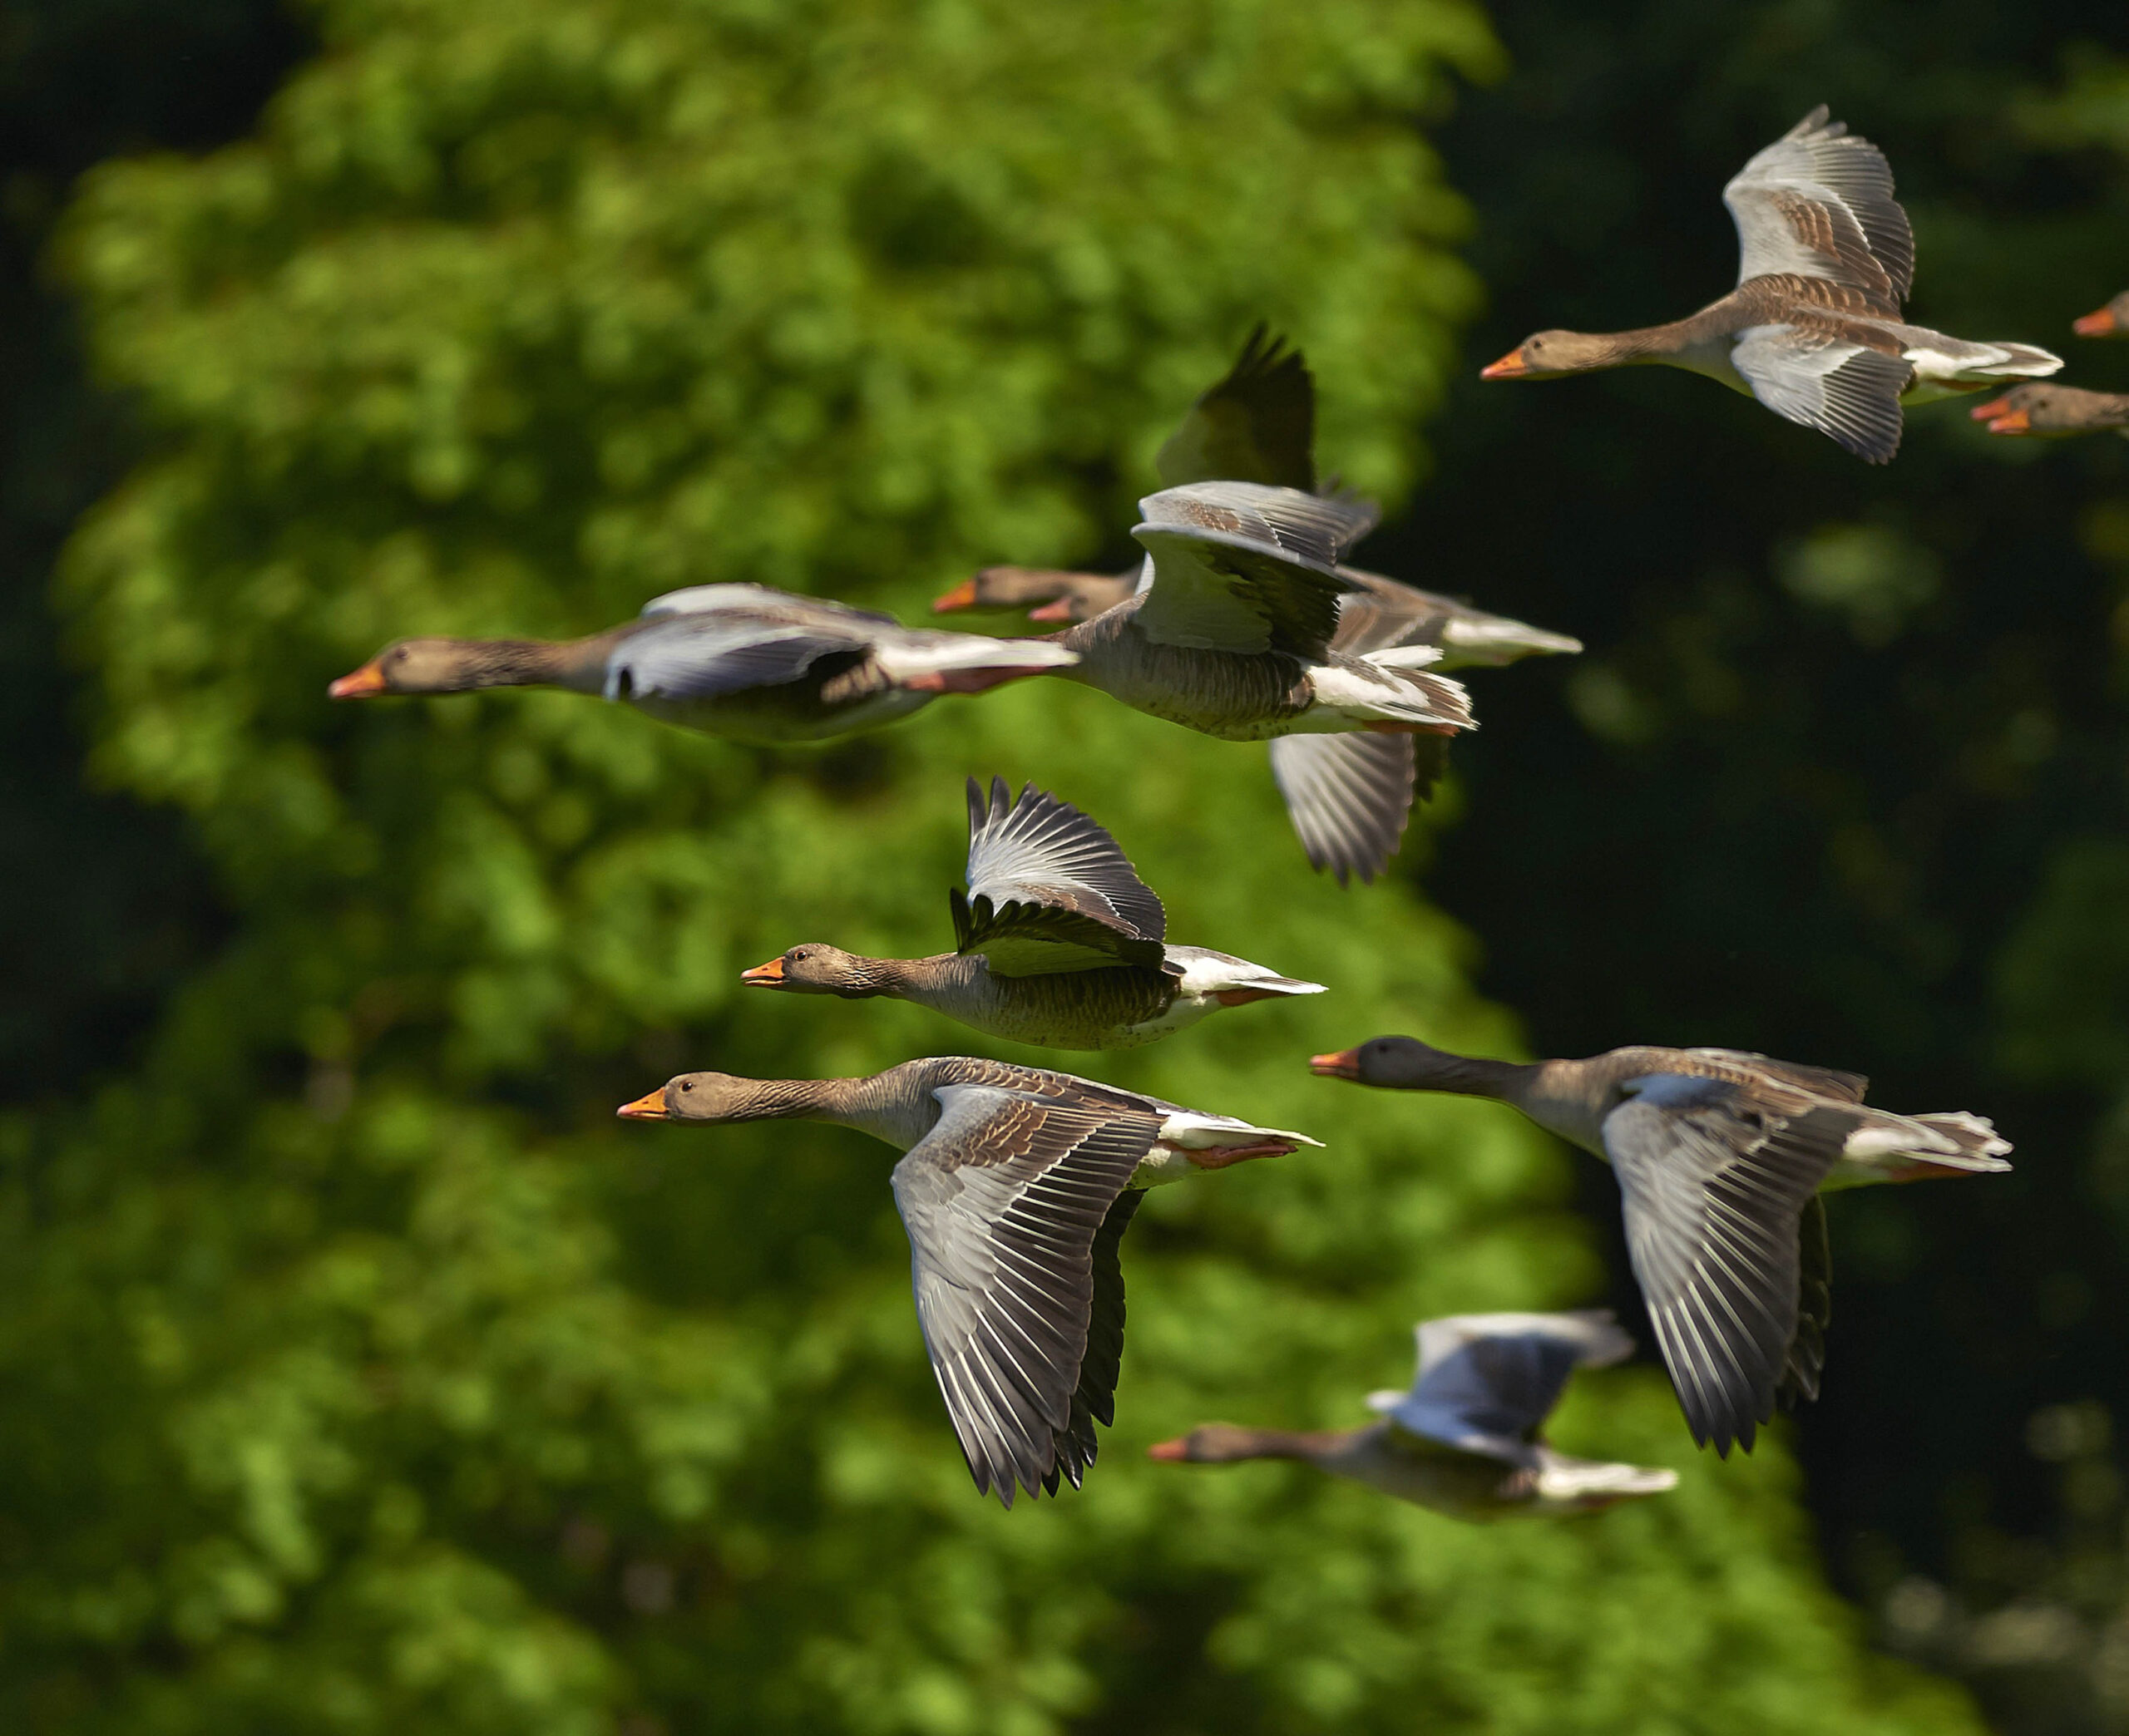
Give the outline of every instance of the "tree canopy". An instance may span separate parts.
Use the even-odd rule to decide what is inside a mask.
[[[1026,683],[818,755],[776,755],[689,737],[562,693],[332,709],[324,683],[398,633],[585,631],[679,583],[748,579],[901,611],[986,560],[1076,560],[1114,545],[1173,418],[1260,317],[1303,342],[1324,390],[1324,466],[1395,501],[1424,466],[1416,417],[1439,401],[1478,286],[1455,251],[1470,221],[1427,138],[1452,77],[1498,67],[1486,21],[1458,0],[1084,7],[842,0],[328,0],[321,44],[247,140],[201,159],[141,159],[91,175],[58,245],[103,382],[131,399],[150,449],[82,525],[63,576],[75,649],[93,672],[97,776],[182,815],[229,915],[228,938],[168,999],[145,1049],[97,1087],[0,1122],[9,1186],[0,1275],[0,1615],[8,1639],[0,1704],[22,1727],[136,1732],[1246,1729],[1950,1731],[1970,1719],[1957,1693],[1871,1655],[1819,1577],[1780,1444],[1726,1464],[1691,1454],[1670,1393],[1647,1367],[1587,1378],[1559,1419],[1561,1443],[1684,1469],[1677,1494],[1582,1525],[1470,1529],[1282,1466],[1193,1474],[1144,1463],[1138,1448],[1203,1418],[1334,1424],[1405,1371],[1410,1321],[1426,1313],[1583,1302],[1604,1282],[1561,1152],[1487,1106],[1370,1096],[1308,1078],[1309,1050],[1400,1027],[1502,1049],[1515,1029],[1469,987],[1472,943],[1405,881],[1341,895],[1303,867],[1257,752],[1185,735],[1060,683]],[[1116,1428],[1084,1492],[1002,1512],[971,1494],[923,1362],[882,1147],[833,1130],[620,1128],[611,1109],[683,1064],[774,1074],[848,1073],[981,1043],[908,1006],[740,999],[737,969],[808,937],[895,954],[941,944],[967,772],[1037,779],[1109,824],[1169,903],[1173,932],[1336,984],[1320,1001],[1252,1009],[1150,1049],[1074,1064],[1184,1102],[1317,1132],[1329,1147],[1157,1194],[1125,1244],[1132,1321]],[[1482,708],[1553,703],[1513,671],[1485,682]]]

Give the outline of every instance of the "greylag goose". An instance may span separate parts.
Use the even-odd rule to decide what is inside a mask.
[[[2078,335],[2092,338],[2129,336],[2129,290],[2125,290],[2113,298],[2102,308],[2073,321],[2072,328]]]
[[[1099,1451],[1094,1423],[1110,1424],[1123,1344],[1125,1301],[1118,1245],[1147,1187],[1321,1143],[1305,1136],[1198,1111],[1064,1073],[971,1057],[916,1059],[864,1078],[757,1081],[708,1071],[682,1074],[617,1111],[624,1117],[713,1122],[808,1118],[857,1128],[905,1152],[891,1181],[910,1240],[917,1317],[936,1378],[977,1488],[1010,1507],[1017,1489],[1056,1493],[1061,1477],[1077,1487]]]
[[[1338,575],[1358,588],[1341,596],[1333,649],[1356,652],[1405,644],[1436,646],[1443,654],[1433,668],[1440,673],[1470,667],[1502,668],[1529,655],[1578,653],[1584,648],[1577,639],[1477,609],[1468,603],[1341,564]],[[1139,572],[1115,575],[999,565],[984,570],[933,602],[934,611],[1002,613],[1025,608],[1030,622],[1086,621],[1130,597],[1138,587]]]
[[[1973,419],[1986,422],[1989,434],[2000,436],[2070,436],[2122,428],[2129,423],[2129,394],[2100,392],[2049,382],[2025,384],[1972,411]]]
[[[1221,952],[1164,944],[1165,910],[1109,833],[1079,809],[1028,784],[1014,801],[1002,779],[994,779],[988,798],[973,777],[967,783],[970,832],[966,891],[951,895],[957,950],[918,959],[873,959],[814,942],[797,946],[742,974],[744,984],[784,992],[862,999],[885,995],[929,1007],[973,1028],[1020,1042],[1079,1051],[1123,1048],[1153,1042],[1222,1009],[1272,998],[1320,994],[1324,985],[1293,979]]]
[[[1268,743],[1274,775],[1311,865],[1333,871],[1342,885],[1353,873],[1369,881],[1396,851],[1415,797],[1430,792],[1445,766],[1445,744],[1436,739],[1420,747],[1411,736],[1287,735]],[[1338,575],[1357,588],[1341,595],[1331,649],[1350,656],[1407,646],[1432,646],[1441,651],[1436,673],[1467,667],[1501,667],[1529,655],[1579,653],[1580,642],[1388,578],[1341,565]],[[1087,620],[1131,596],[1137,575],[1109,575],[1007,567],[986,569],[935,602],[935,609],[1002,609],[1041,603],[1029,614],[1030,620]]]
[[[986,567],[933,600],[934,613],[960,612],[1002,613],[1025,609],[1029,621],[1074,624],[1089,619],[1129,598],[1137,589],[1141,569],[1111,575],[1008,565]]]
[[[1040,639],[1004,640],[957,633],[904,629],[888,616],[748,584],[697,585],[653,599],[638,619],[585,639],[566,642],[418,638],[399,641],[328,688],[333,698],[451,693],[494,687],[550,685],[621,701],[664,721],[714,734],[767,742],[813,742],[877,727],[910,713],[944,693],[979,693],[1006,681],[1069,666],[1076,653]]]
[[[1737,288],[1685,320],[1603,335],[1554,330],[1539,332],[1481,373],[1487,379],[1548,379],[1629,364],[1661,363],[1707,375],[1756,399],[1780,416],[1825,433],[1849,451],[1875,464],[1889,461],[1901,441],[1903,405],[1980,388],[1997,381],[2051,374],[2062,364],[2049,351],[2019,343],[1973,343],[1903,322],[1901,304],[1910,291],[1914,258],[1911,233],[1884,154],[1835,121],[1820,105],[1780,140],[1752,157],[1722,193],[1740,238],[1741,261]]]
[[[1139,502],[1146,518],[1132,534],[1148,551],[1152,580],[1119,605],[1045,640],[1074,652],[1077,661],[1054,673],[1101,689],[1136,709],[1229,741],[1351,736],[1388,741],[1385,747],[1354,753],[1305,747],[1276,766],[1290,810],[1313,858],[1323,837],[1353,837],[1354,859],[1337,858],[1368,878],[1395,848],[1412,796],[1413,734],[1445,737],[1474,726],[1461,684],[1426,671],[1441,653],[1431,646],[1397,646],[1351,652],[1335,647],[1341,597],[1364,589],[1339,570],[1343,547],[1374,525],[1374,510],[1362,504],[1264,484],[1215,481],[1169,489]]]
[[[1726,1456],[1734,1439],[1748,1452],[1778,1398],[1815,1398],[1830,1308],[1830,1259],[1820,1191],[1853,1185],[2007,1171],[2009,1147],[1987,1120],[1961,1112],[1905,1117],[1862,1105],[1867,1082],[1860,1076],[1722,1049],[1632,1046],[1585,1059],[1519,1063],[1452,1055],[1406,1037],[1381,1037],[1351,1050],[1311,1058],[1316,1073],[1383,1087],[1454,1092],[1504,1101],[1555,1135],[1611,1163],[1621,1188],[1629,1260],[1693,1438]]]
[[[1615,1364],[1632,1354],[1633,1343],[1607,1310],[1553,1314],[1510,1313],[1455,1316],[1424,1322],[1416,1328],[1419,1366],[1410,1390],[1373,1393],[1366,1403],[1385,1419],[1363,1429],[1303,1433],[1210,1424],[1148,1448],[1148,1457],[1173,1462],[1222,1463],[1264,1458],[1299,1459],[1331,1474],[1365,1483],[1386,1494],[1459,1519],[1480,1520],[1517,1515],[1560,1516],[1596,1511],[1627,1499],[1660,1493],[1676,1487],[1676,1471],[1576,1458],[1554,1451],[1539,1433],[1575,1369]]]
[[[1438,737],[1418,743],[1410,734],[1356,733],[1281,735],[1269,744],[1275,778],[1311,863],[1346,884],[1352,875],[1371,881],[1397,850],[1415,796],[1431,789],[1445,762],[1445,746]],[[1258,326],[1229,372],[1200,395],[1156,460],[1159,479],[1171,488],[1234,481],[1313,491],[1314,382],[1302,357]],[[1328,649],[1349,658],[1403,647],[1433,646],[1443,652],[1436,672],[1465,663],[1501,664],[1537,651],[1579,651],[1578,643],[1341,565],[1337,575],[1344,584]],[[1031,620],[1088,622],[1131,599],[1148,581],[1150,561],[1129,573],[1103,575],[1014,567],[989,567],[936,599],[934,610],[1003,609],[1034,604]]]

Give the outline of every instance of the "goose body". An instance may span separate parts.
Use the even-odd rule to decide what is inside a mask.
[[[334,698],[457,692],[502,686],[551,685],[619,701],[667,723],[720,736],[771,743],[816,742],[879,727],[912,713],[945,693],[971,693],[1070,663],[1070,651],[1039,640],[1008,641],[956,633],[904,629],[888,616],[748,584],[694,586],[652,600],[638,619],[583,639],[565,642],[421,639],[399,641],[330,687]]]
[[[1165,909],[1108,832],[1079,809],[1029,785],[1015,798],[995,779],[988,797],[973,778],[967,783],[970,831],[966,893],[952,896],[957,951],[911,960],[872,959],[813,942],[799,945],[742,975],[747,984],[788,993],[828,994],[851,999],[885,996],[923,1004],[971,1027],[1015,1041],[1071,1050],[1129,1048],[1159,1039],[1219,1009],[1264,999],[1323,993],[1323,985],[1297,980],[1224,953],[1165,943]]]
[[[1603,335],[1554,330],[1536,333],[1482,372],[1489,379],[1549,378],[1625,365],[1655,363],[1697,372],[1756,399],[1779,415],[1825,433],[1855,455],[1880,464],[1894,456],[1903,432],[1901,407],[2057,371],[2062,360],[2037,345],[1962,339],[1904,321],[1901,313],[1914,270],[1912,234],[1883,153],[1829,117],[1823,105],[1748,162],[1723,191],[1741,242],[1737,288],[1684,320]]]
[[[1264,740],[1283,735],[1374,729],[1449,734],[1473,727],[1467,697],[1459,684],[1425,670],[1440,653],[1425,646],[1353,654],[1333,648],[1341,596],[1361,588],[1341,575],[1336,560],[1344,545],[1374,525],[1372,508],[1270,485],[1226,481],[1185,485],[1142,500],[1145,519],[1132,533],[1150,552],[1151,580],[1124,603],[1045,640],[1074,653],[1058,673],[1104,691],[1136,709],[1227,740]]]
[[[1410,1390],[1377,1392],[1366,1401],[1384,1419],[1367,1428],[1304,1433],[1210,1424],[1148,1449],[1155,1460],[1197,1463],[1292,1457],[1391,1496],[1460,1519],[1480,1520],[1519,1515],[1556,1517],[1588,1512],[1676,1487],[1675,1471],[1570,1457],[1546,1444],[1541,1431],[1575,1368],[1608,1366],[1630,1355],[1633,1344],[1606,1311],[1558,1314],[1504,1314],[1455,1316],[1421,1323],[1417,1329],[1418,1367]]]
[[[2005,436],[2063,436],[2129,428],[2129,394],[2095,392],[2048,382],[2023,385],[1970,412],[1973,420],[1986,422],[1989,434]]]
[[[909,1235],[918,1321],[946,1409],[978,1488],[1010,1507],[1017,1490],[1055,1493],[1062,1479],[1077,1487],[1099,1452],[1094,1424],[1112,1423],[1125,1317],[1118,1245],[1144,1190],[1199,1172],[1318,1144],[1305,1136],[1203,1112],[1061,1073],[974,1057],[918,1059],[863,1078],[756,1081],[712,1072],[681,1074],[617,1112],[628,1118],[719,1122],[803,1118],[852,1127],[906,1152],[892,1176],[896,1202]]]
[[[1313,1058],[1314,1071],[1369,1085],[1486,1097],[1508,1102],[1556,1135],[1611,1164],[1621,1186],[1630,1260],[1694,1439],[1726,1455],[1734,1440],[1749,1450],[1778,1399],[1816,1397],[1830,1306],[1830,1270],[1820,1192],[1856,1185],[2007,1171],[2009,1146],[1986,1120],[1962,1112],[1904,1116],[1865,1105],[1861,1077],[1723,1049],[1633,1046],[1584,1059],[1519,1063],[1451,1055],[1408,1038],[1380,1038],[1354,1049]]]
[[[1440,679],[1458,641],[1468,662],[1509,661],[1514,624],[1341,565],[1336,555],[1376,522],[1372,509],[1346,499],[1321,502],[1313,552],[1296,571],[1282,572],[1278,563],[1297,552],[1267,522],[1267,501],[1316,493],[1313,382],[1302,357],[1258,327],[1228,373],[1198,396],[1155,461],[1165,492],[1144,503],[1148,520],[1134,533],[1149,552],[1131,572],[1107,575],[1010,567],[987,568],[936,601],[938,611],[1035,605],[1034,618],[1074,624],[1054,639],[1095,660],[1088,681],[1148,713],[1229,739],[1270,741],[1274,777],[1312,866],[1371,881],[1398,849],[1415,796],[1433,787],[1445,762],[1445,737],[1470,723],[1460,688]],[[1175,630],[1179,603],[1216,604],[1224,585],[1229,603],[1261,612],[1256,625],[1228,614],[1241,643]],[[1163,552],[1147,535],[1186,530],[1188,513],[1202,507],[1213,545],[1193,553],[1172,535]],[[1191,490],[1238,483],[1264,491],[1228,524],[1232,500],[1189,499]],[[1525,628],[1532,649],[1578,649],[1573,641]],[[1248,523],[1254,530],[1223,541],[1216,533]],[[1402,700],[1390,717],[1371,707]],[[1332,571],[1316,571],[1328,548]]]

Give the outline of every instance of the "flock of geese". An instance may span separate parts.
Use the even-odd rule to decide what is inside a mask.
[[[1013,638],[906,627],[889,616],[747,584],[703,584],[654,599],[637,619],[576,641],[409,638],[331,684],[338,699],[543,684],[600,696],[684,727],[766,743],[813,742],[887,724],[946,696],[1042,676],[1091,685],[1137,711],[1228,741],[1267,742],[1272,772],[1306,855],[1341,883],[1380,873],[1473,710],[1454,670],[1579,651],[1578,642],[1347,565],[1379,516],[1371,504],[1318,483],[1312,379],[1300,355],[1259,329],[1158,454],[1158,491],[1141,500],[1137,567],[1113,575],[994,565],[937,599],[936,611],[1021,611],[1055,631]],[[803,1118],[857,1128],[902,1151],[892,1186],[911,1242],[917,1318],[947,1413],[978,1489],[1003,1502],[1082,1482],[1113,1415],[1125,1320],[1119,1243],[1147,1188],[1320,1142],[1050,1068],[970,1056],[931,1056],[860,1078],[778,1080],[688,1072],[620,1108],[623,1117],[704,1123]],[[1726,1049],[1631,1046],[1586,1059],[1518,1063],[1449,1054],[1409,1037],[1386,1037],[1310,1058],[1315,1073],[1369,1087],[1488,1097],[1611,1165],[1621,1191],[1630,1264],[1694,1442],[1748,1450],[1777,1405],[1817,1395],[1831,1295],[1824,1193],[1845,1186],[2004,1171],[2009,1144],[1967,1112],[1899,1115],[1865,1105],[1863,1078]],[[1741,239],[1738,287],[1685,320],[1611,335],[1542,331],[1484,371],[1486,378],[1537,378],[1647,362],[1707,373],[1875,463],[1896,451],[1904,404],[2053,372],[2060,360],[2031,344],[1963,341],[1901,320],[1914,253],[1884,157],[1819,110],[1751,160],[1723,191]],[[919,959],[875,959],[808,940],[743,974],[744,984],[777,993],[907,999],[991,1036],[1059,1050],[1111,1050],[1158,1040],[1224,1009],[1326,990],[1269,965],[1167,939],[1165,907],[1103,826],[1054,793],[969,779],[966,885],[950,892],[954,949]],[[1542,1433],[1573,1369],[1619,1362],[1633,1347],[1607,1313],[1465,1314],[1422,1323],[1411,1388],[1371,1395],[1372,1427],[1326,1433],[1212,1424],[1149,1449],[1153,1459],[1195,1463],[1288,1457],[1457,1517],[1583,1512],[1672,1487],[1676,1472],[1566,1457]],[[2026,384],[1974,412],[2000,434],[2129,422],[2129,398],[2102,422],[2067,389]],[[2128,293],[2077,326],[2091,336],[2129,330]]]

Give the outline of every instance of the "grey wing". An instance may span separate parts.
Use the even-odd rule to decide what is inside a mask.
[[[1078,808],[1029,784],[1012,800],[1002,779],[994,779],[988,799],[973,777],[967,784],[971,834],[966,894],[952,895],[958,950],[984,953],[992,969],[1004,974],[1040,974],[1125,964],[1159,966],[1165,930],[1164,908],[1107,831]]]
[[[1826,434],[1849,451],[1870,463],[1887,463],[1898,451],[1903,426],[1899,399],[1914,377],[1912,367],[1905,360],[1829,333],[1784,324],[1747,328],[1731,351],[1730,362],[1761,402],[1777,414]]]
[[[1276,737],[1269,744],[1272,769],[1292,824],[1313,867],[1331,870],[1342,886],[1352,874],[1368,883],[1384,869],[1399,846],[1415,796],[1419,748],[1410,733],[1297,734]],[[1425,742],[1436,776],[1447,745],[1441,737],[1429,737]]]
[[[1255,484],[1220,481],[1173,488],[1140,501],[1145,519],[1132,533],[1151,555],[1152,576],[1134,620],[1139,631],[1157,642],[1243,653],[1280,650],[1311,661],[1322,658],[1336,629],[1340,598],[1359,587],[1340,574],[1337,563],[1346,545],[1373,524],[1373,510],[1358,503]]]
[[[1838,1070],[1777,1060],[1756,1052],[1736,1051],[1705,1046],[1685,1049],[1685,1054],[1751,1068],[1811,1093],[1853,1103],[1862,1103],[1870,1083],[1865,1076]]]
[[[1411,1391],[1383,1409],[1401,1428],[1464,1449],[1510,1458],[1519,1457],[1557,1403],[1572,1372],[1583,1363],[1617,1360],[1631,1352],[1631,1344],[1608,1314],[1462,1316],[1423,1323],[1419,1330],[1421,1365]]]
[[[1092,1423],[1110,1400],[1085,1388],[1092,1341],[1096,1386],[1118,1353],[1121,1318],[1120,1280],[1111,1260],[1104,1280],[1115,1294],[1097,1298],[1096,1248],[1105,1223],[1159,1132],[1157,1117],[985,1086],[958,1085],[940,1088],[941,1119],[894,1168],[894,1194],[911,1243],[913,1284],[920,1325],[942,1397],[978,1489],[1010,1506],[1017,1487],[1034,1495],[1060,1471],[1081,1469],[1092,1458]],[[1100,1339],[1092,1339],[1098,1316],[1104,1323]]]
[[[1736,226],[1741,251],[1740,283],[1762,275],[1785,274],[1824,279],[1849,285],[1879,298],[1894,315],[1911,288],[1914,256],[1911,229],[1905,212],[1895,199],[1890,168],[1879,148],[1830,120],[1823,105],[1776,142],[1756,154],[1724,189],[1723,198]]]
[[[609,654],[604,689],[609,699],[642,695],[671,699],[707,698],[796,680],[816,672],[816,666],[827,662],[831,673],[860,663],[871,654],[871,642],[862,637],[733,612],[665,614],[630,634]]]
[[[1119,1254],[1122,1237],[1144,1197],[1144,1191],[1127,1189],[1114,1202],[1096,1235],[1092,1252],[1093,1304],[1087,1345],[1060,1453],[1060,1465],[1044,1487],[1055,1495],[1059,1472],[1077,1489],[1099,1450],[1094,1424],[1113,1425],[1114,1392],[1120,1374],[1125,1316],[1125,1295]]]
[[[1314,404],[1312,377],[1300,351],[1287,349],[1284,338],[1270,336],[1262,323],[1252,331],[1232,369],[1199,397],[1156,457],[1156,471],[1165,487],[1215,480],[1236,480],[1310,491],[1316,486],[1313,461]]]
[[[1829,1230],[1823,1197],[1815,1194],[1804,1208],[1799,1228],[1800,1300],[1798,1328],[1789,1349],[1776,1396],[1785,1408],[1817,1398],[1825,1358],[1825,1337],[1831,1319],[1831,1265]]]
[[[1758,1424],[1770,1419],[1800,1319],[1800,1224],[1805,1207],[1837,1158],[1856,1117],[1850,1111],[1819,1107],[1787,1121],[1752,1107],[1736,1087],[1720,1080],[1657,1073],[1625,1083],[1630,1096],[1603,1122],[1603,1141],[1621,1185],[1629,1257],[1662,1355],[1696,1442],[1726,1456],[1733,1440],[1751,1449]]]
[[[645,617],[674,614],[718,614],[750,615],[802,627],[810,624],[832,633],[842,630],[862,638],[875,626],[899,627],[892,615],[857,609],[831,599],[801,595],[756,584],[733,583],[693,586],[664,594],[646,603],[640,612]]]

